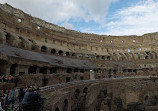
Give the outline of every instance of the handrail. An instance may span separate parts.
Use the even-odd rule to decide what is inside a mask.
[[[129,77],[115,78],[104,78],[100,79],[88,80],[76,81],[64,83],[58,84],[49,85],[49,86],[40,87],[40,91],[42,91],[40,92],[52,89],[60,88],[66,86],[67,86],[78,84],[89,83],[93,82],[91,83],[100,82],[114,80],[130,79],[138,79],[142,78],[147,79],[158,78],[158,76],[138,76],[136,77]]]

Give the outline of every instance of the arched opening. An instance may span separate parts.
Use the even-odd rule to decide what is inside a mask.
[[[80,92],[79,88],[78,90],[77,88],[75,91],[75,95],[74,93],[76,99],[79,98]]]
[[[3,77],[1,76],[6,75],[6,66],[8,65],[7,61],[3,60],[0,60],[0,77]]]
[[[86,86],[83,90],[83,93],[87,93],[88,89]]]
[[[35,66],[30,66],[28,70],[28,74],[36,74],[37,66],[33,65]]]
[[[117,72],[116,68],[115,70],[114,68],[113,73],[116,74]]]
[[[63,53],[64,52],[60,50],[59,52],[58,50],[58,55],[62,55]]]
[[[47,52],[47,47],[46,46],[42,46],[41,48],[41,52]]]
[[[72,69],[70,68],[68,68],[67,71],[67,73],[72,73]]]
[[[65,53],[67,57],[68,56],[71,54],[68,52]]]
[[[45,74],[47,74],[47,67],[45,66],[40,68],[40,73]]]
[[[126,69],[124,69],[123,72],[126,72]]]
[[[104,90],[103,91],[103,95],[106,97],[108,93],[107,90],[108,89]]]
[[[145,56],[145,59],[149,59],[149,56]]]
[[[70,82],[71,78],[70,77],[66,77],[66,82]]]
[[[135,73],[138,71],[135,69],[132,71]]]
[[[75,55],[76,57],[76,53],[72,53],[73,58]]]
[[[147,96],[145,96],[144,100],[147,101],[149,97]]]
[[[80,72],[83,73],[84,73],[84,69],[80,69]]]
[[[110,60],[110,56],[107,56],[107,60]]]
[[[10,75],[14,76],[16,72],[16,70],[17,64],[12,64],[10,68]]]
[[[68,101],[69,100],[65,99],[64,104],[63,111],[68,111]]]
[[[99,59],[99,56],[96,56],[96,59]]]
[[[6,43],[10,43],[9,42],[11,39],[11,35],[8,33],[6,33]]]
[[[149,55],[149,52],[146,52],[147,55]]]
[[[74,72],[78,72],[78,69],[74,69]]]
[[[56,53],[56,50],[55,49],[51,49],[51,53],[54,54]]]
[[[84,80],[84,77],[82,76],[81,75],[80,80]]]
[[[102,59],[105,59],[105,56],[102,56]]]
[[[52,67],[50,70],[50,74],[53,74],[57,72],[57,67]]]
[[[132,69],[128,69],[129,74],[131,71],[132,73]]]
[[[57,107],[56,106],[55,111],[59,111],[59,108]]]

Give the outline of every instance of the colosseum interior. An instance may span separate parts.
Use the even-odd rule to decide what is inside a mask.
[[[18,76],[18,80],[17,87],[29,85],[33,83],[40,88],[40,94],[48,99],[44,102],[44,111],[158,111],[158,43],[158,33],[145,34],[141,36],[137,36],[133,35],[129,36],[120,36],[100,35],[84,33],[63,28],[27,14],[22,11],[7,4],[0,4],[0,69],[0,73],[8,77],[9,75]],[[0,89],[7,88],[7,83],[0,83]]]

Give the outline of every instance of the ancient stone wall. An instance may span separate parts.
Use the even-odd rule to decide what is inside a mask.
[[[89,81],[85,82],[81,82],[74,84],[64,84],[60,86],[55,86],[50,89],[45,90],[41,89],[42,90],[43,90],[41,94],[48,99],[45,101],[46,110],[51,111],[55,111],[56,108],[59,108],[59,111],[63,111],[63,110],[64,106],[64,100],[68,100],[68,104],[67,104],[70,109],[68,110],[64,110],[65,111],[157,111],[158,109],[158,101],[157,97],[158,91],[158,78],[150,77],[142,77],[138,78],[131,78],[117,79],[105,80],[107,79],[101,80]]]
[[[7,75],[15,73],[15,75],[32,74],[50,74],[53,72],[59,76],[61,73],[65,78],[64,73],[72,74],[70,79],[68,74],[66,78],[60,81],[71,81],[76,80],[75,74],[82,72],[78,76],[77,80],[81,80],[88,79],[89,77],[90,70],[93,70],[95,74],[95,78],[122,77],[126,77],[148,75],[157,75],[158,62],[157,55],[157,40],[158,33],[147,34],[140,36],[130,35],[132,36],[119,36],[101,35],[82,33],[75,31],[66,29],[37,18],[31,16],[18,9],[16,9],[7,4],[0,4],[0,44],[2,44],[13,48],[17,47],[16,51],[8,52],[10,55],[6,55],[1,52],[2,60],[4,59],[8,62],[5,69],[6,76]],[[36,61],[31,58],[24,58],[24,52],[28,52],[26,51],[31,51],[30,57],[36,54],[40,55],[44,55],[63,58],[61,59],[57,58],[56,60],[52,59],[56,63],[50,64],[47,60],[47,62],[41,57]],[[77,68],[77,64],[73,64],[77,59],[79,63],[83,60],[89,61],[82,64],[84,67]],[[69,60],[72,67],[66,65],[61,68],[60,65],[63,65],[65,59],[70,58]],[[57,62],[58,66],[55,66]],[[10,58],[11,52],[12,56]]]

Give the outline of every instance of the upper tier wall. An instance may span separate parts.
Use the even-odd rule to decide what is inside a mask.
[[[90,46],[90,50],[91,48],[92,50],[96,48],[100,50],[101,49],[106,47],[107,48],[115,48],[113,49],[117,51],[117,49],[125,48],[126,49],[131,48],[131,47],[139,50],[139,48],[146,49],[146,48],[153,49],[157,47],[158,35],[158,33],[148,34],[146,34],[142,36],[113,36],[101,35],[82,33],[76,31],[70,30],[69,30],[47,22],[37,18],[31,16],[18,9],[16,9],[7,4],[2,5],[1,3],[0,6],[0,26],[6,25],[6,30],[16,33],[20,30],[20,34],[23,35],[27,36],[32,37],[35,39],[39,39],[44,41],[46,37],[48,40],[52,41],[56,40],[58,42],[63,42],[67,44],[76,45],[76,44],[82,47],[86,47]]]

